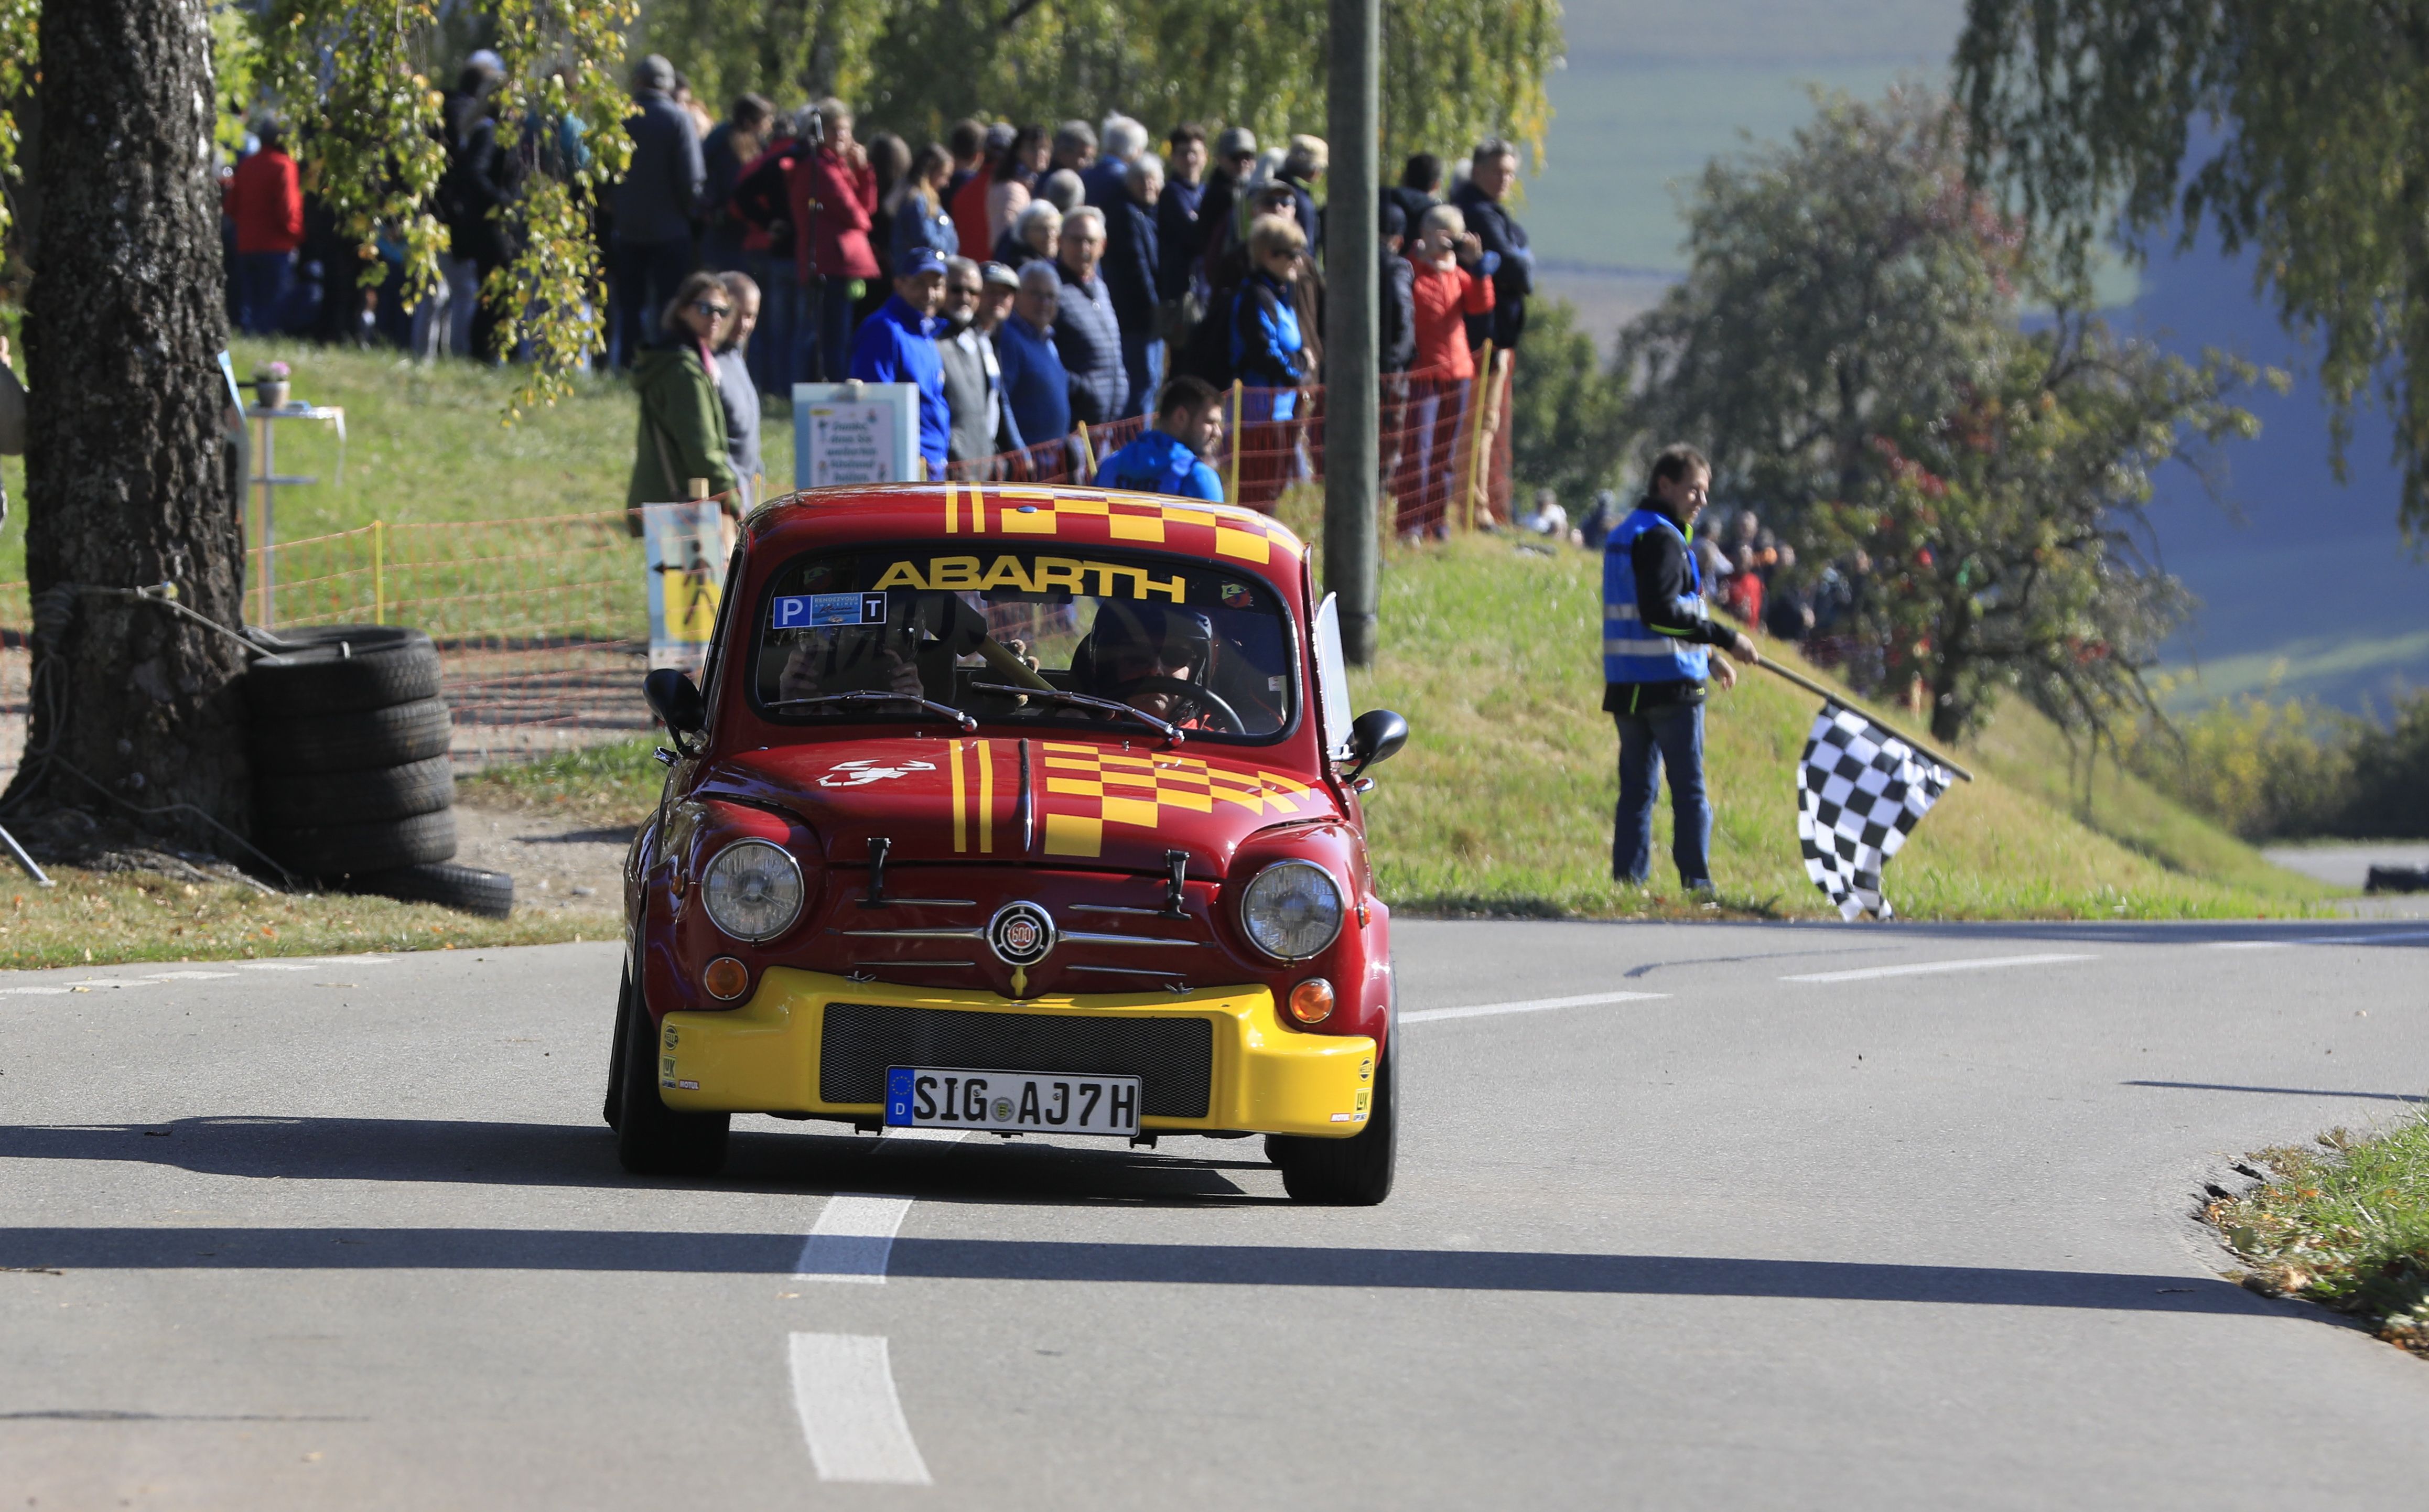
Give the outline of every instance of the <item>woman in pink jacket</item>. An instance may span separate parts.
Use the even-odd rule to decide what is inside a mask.
[[[796,160],[793,195],[796,227],[809,227],[809,236],[796,235],[796,257],[805,288],[814,273],[819,282],[818,300],[818,357],[824,381],[840,382],[847,376],[852,341],[854,304],[865,282],[877,277],[880,271],[868,236],[877,202],[876,175],[853,133],[853,117],[845,103],[830,97],[817,106],[825,140],[817,150]]]

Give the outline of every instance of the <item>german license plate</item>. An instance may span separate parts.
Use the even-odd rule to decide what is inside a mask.
[[[889,1067],[884,1122],[889,1126],[1127,1136],[1137,1135],[1141,1083],[1138,1077],[1085,1074]]]

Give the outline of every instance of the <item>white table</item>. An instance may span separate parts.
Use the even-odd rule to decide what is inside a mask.
[[[246,418],[258,422],[259,437],[257,469],[249,481],[259,490],[260,528],[256,538],[262,551],[260,581],[260,609],[256,622],[264,629],[272,628],[274,615],[275,562],[274,488],[281,485],[306,485],[319,482],[315,475],[278,475],[274,463],[275,422],[308,419],[334,424],[340,446],[338,480],[342,484],[343,448],[345,437],[344,410],[340,407],[309,405],[298,402],[275,408],[250,405],[245,411]]]

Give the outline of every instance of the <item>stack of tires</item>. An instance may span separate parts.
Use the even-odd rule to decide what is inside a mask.
[[[290,871],[347,890],[438,903],[490,917],[504,917],[512,906],[512,877],[452,863],[456,846],[449,711],[440,695],[440,661],[427,633],[395,626],[329,626],[279,631],[277,654],[255,659],[244,679],[255,795],[256,844]]]

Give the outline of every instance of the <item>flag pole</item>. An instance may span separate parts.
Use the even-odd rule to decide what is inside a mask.
[[[1776,663],[1764,659],[1759,652],[1751,658],[1753,665],[1772,672],[1831,703],[1859,714],[1886,731],[1895,736],[1920,755],[1945,768],[1958,778],[1971,782],[1973,775],[1963,767],[1880,720],[1842,694]]]

